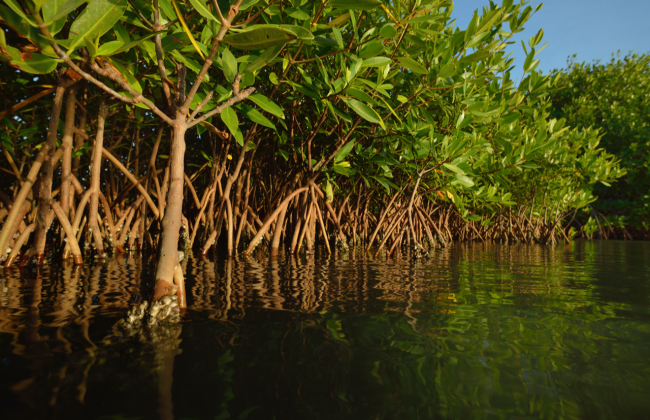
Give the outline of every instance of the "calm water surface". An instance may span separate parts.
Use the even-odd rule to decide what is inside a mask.
[[[156,342],[146,337],[126,337],[113,327],[130,307],[145,298],[152,285],[153,259],[122,257],[99,264],[80,267],[50,265],[42,269],[0,271],[0,419],[459,419],[650,419],[650,243],[610,242],[580,242],[558,247],[485,245],[456,245],[417,262],[400,255],[393,259],[374,259],[359,251],[333,256],[321,254],[272,262],[268,258],[185,260],[189,307],[184,323]]]

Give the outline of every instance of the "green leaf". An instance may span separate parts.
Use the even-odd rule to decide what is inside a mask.
[[[203,151],[201,151],[202,156],[209,162],[212,162],[213,160],[214,159],[210,157]]]
[[[126,78],[128,83],[139,93],[142,93],[142,88],[139,82],[127,68],[123,64],[123,63],[118,60],[109,58],[114,67]]]
[[[464,186],[467,187],[471,187],[475,185],[471,178],[467,177],[466,175],[458,174],[457,173],[456,177],[459,182]]]
[[[190,0],[191,3],[195,10],[199,12],[202,16],[210,20],[214,21],[219,22],[219,21],[210,11],[205,5],[203,1],[199,0]]]
[[[334,158],[334,163],[338,163],[344,160],[347,156],[353,149],[355,142],[355,140],[351,140],[342,147],[337,153]]]
[[[49,0],[32,0],[32,1],[34,5],[34,10],[35,12],[39,12],[41,9],[44,3],[48,1]]]
[[[475,36],[470,40],[466,46],[466,48],[471,48],[476,46],[482,43],[490,34],[490,32],[484,32]]]
[[[524,70],[525,70],[530,67],[531,64],[535,56],[535,50],[533,47],[530,53],[529,52],[525,60],[524,65]],[[523,42],[522,40],[522,44],[523,46]]]
[[[19,35],[28,39],[33,40],[40,32],[38,29],[31,26],[25,24],[25,19],[11,9],[0,4],[0,20],[6,25],[10,27],[16,31]],[[6,39],[3,43],[3,45],[6,45]],[[4,27],[2,32],[4,35]]]
[[[413,73],[422,74],[427,74],[428,72],[425,67],[421,65],[421,64],[409,57],[399,57],[398,60],[402,66],[407,68],[411,70]]]
[[[240,84],[240,89],[245,87],[252,86],[255,82],[255,76],[254,74],[250,72],[242,71],[241,67],[247,65],[246,63],[242,63],[241,65],[240,63],[240,72],[242,76]]]
[[[383,177],[371,176],[376,180],[380,183],[380,184],[386,188],[387,193],[391,193],[390,192],[391,187],[399,191],[402,191],[396,185],[387,179]]]
[[[489,51],[484,50],[480,50],[476,52],[467,56],[463,57],[459,60],[458,59],[458,63],[465,63],[474,62],[478,61],[483,60],[491,56],[491,52]]]
[[[394,38],[397,34],[397,32],[393,26],[389,24],[387,24],[382,27],[380,31],[380,36],[387,39]]]
[[[378,124],[385,129],[384,123],[378,114],[371,108],[367,105],[357,100],[353,99],[347,99],[346,102],[350,108],[351,108],[360,116],[364,119],[372,123]]]
[[[241,11],[246,10],[252,6],[259,2],[259,0],[244,0],[241,5],[239,9]]]
[[[135,13],[127,9],[124,14],[120,19],[120,21],[142,28],[148,31],[151,29],[143,23]]]
[[[289,82],[297,91],[317,101],[320,101],[321,99],[319,96],[318,92],[315,91],[311,89],[304,84],[302,84],[295,82]]]
[[[176,13],[174,12],[174,8],[169,0],[158,0],[160,10],[162,11],[167,20],[171,22],[172,21],[176,19]]]
[[[63,6],[66,4],[66,0],[50,0],[44,4],[42,8],[43,18],[46,23],[49,31],[52,36],[56,35],[63,27],[65,24],[67,16],[67,13],[57,19],[54,19]]]
[[[481,26],[477,29],[476,33],[479,34],[489,30],[499,17],[501,17],[503,13],[503,9],[497,9],[489,13],[481,22]]]
[[[282,28],[288,30],[292,32],[301,40],[313,40],[314,36],[312,32],[308,29],[297,25],[278,25]]]
[[[326,103],[331,112],[336,116],[337,116],[341,118],[345,121],[351,124],[352,120],[352,119],[350,115],[329,101],[326,101]]]
[[[288,161],[289,157],[289,152],[285,150],[281,149],[279,149],[277,153],[281,155],[285,160],[286,161]]]
[[[361,90],[354,88],[349,88],[345,90],[346,94],[351,96],[361,101],[366,102],[372,105],[373,106],[377,106],[377,104],[375,100],[369,95]]]
[[[330,203],[332,203],[334,197],[332,185],[328,179],[328,181],[325,188],[325,193],[327,198],[327,202]]]
[[[379,0],[329,0],[328,6],[335,8],[353,10],[372,10],[378,7],[382,4]]]
[[[97,57],[98,55],[98,50],[93,42],[86,37],[84,37],[84,41],[86,48],[91,56],[92,57]],[[119,46],[123,44],[119,41],[113,41],[113,43],[119,43]]]
[[[280,107],[268,98],[263,95],[259,94],[253,94],[248,97],[249,101],[250,100],[261,108],[265,111],[279,118],[284,119],[285,115]]]
[[[306,20],[310,18],[310,15],[303,11],[299,9],[295,8],[286,8],[288,9],[284,9],[284,13],[293,18],[299,20]]]
[[[447,78],[451,76],[455,73],[456,69],[456,65],[453,63],[448,63],[442,67],[438,75],[439,78]]]
[[[205,45],[211,44],[211,40],[213,35],[212,30],[211,30],[209,25],[205,25],[207,26],[204,26],[202,31],[201,33],[200,42]]]
[[[203,53],[199,46],[194,38],[192,33],[184,19],[184,17],[175,0],[171,0],[173,6],[179,21],[189,40],[195,49],[203,60],[205,58]]]
[[[223,72],[226,79],[229,83],[233,82],[237,74],[237,63],[236,59],[229,49],[224,49],[222,53],[222,62]]]
[[[174,50],[170,54],[177,60],[185,64],[189,69],[198,74],[201,68],[201,66],[197,61],[187,58],[187,55],[181,54],[178,50]],[[208,75],[206,75],[206,82],[208,79]]]
[[[141,43],[153,37],[157,34],[166,32],[164,31],[160,31],[156,32],[150,33],[136,40],[134,40],[120,47],[116,50],[111,53],[112,55],[121,53],[122,52],[127,51]]]
[[[243,146],[243,140],[244,140],[242,131],[238,128],[236,132],[233,135],[239,146]],[[248,151],[248,147],[247,145],[247,149]]]
[[[361,67],[383,67],[383,66],[391,63],[391,59],[386,57],[380,56],[376,56],[378,57],[374,57],[367,59],[363,60]]]
[[[341,164],[334,164],[332,168],[334,171],[338,173],[347,177],[350,175],[350,174],[347,168],[349,167],[349,163],[346,162],[341,162],[343,163]],[[344,164],[347,163],[347,166],[343,164]]]
[[[464,175],[465,173],[463,170],[454,165],[446,163],[443,163],[443,167],[444,166],[457,174]]]
[[[496,122],[502,124],[507,125],[512,123],[518,120],[521,116],[519,112],[512,112],[496,120]]]
[[[296,39],[297,35],[293,32],[280,27],[263,27],[237,33],[224,37],[223,42],[236,48],[243,50],[260,50],[276,46],[283,45]]]
[[[535,59],[526,67],[524,68],[525,72],[531,72],[539,65],[540,61],[540,59]]]
[[[427,14],[427,15],[420,16],[412,18],[406,21],[405,23],[412,24],[426,22],[433,22],[437,20],[440,20],[442,18],[439,16],[435,16]]]
[[[462,129],[464,128],[474,121],[474,116],[470,114],[471,115],[467,115],[461,116],[462,118],[459,117],[458,124],[457,122],[457,127],[458,129]]]
[[[124,13],[128,3],[124,0],[92,0],[80,15],[75,19],[70,28],[70,36],[76,36],[69,49],[74,50],[84,42],[84,37],[94,40],[97,36],[101,36],[111,29]]]
[[[30,25],[34,27],[38,27],[34,20],[28,17],[24,12],[22,8],[19,3],[15,1],[17,0],[4,0],[5,3],[17,14]]]
[[[69,0],[65,1],[57,0],[52,0],[46,3],[43,7],[43,16],[47,25],[49,25],[63,18],[67,18],[70,12],[83,4],[87,2],[87,0]]]
[[[101,45],[98,50],[97,48],[96,54],[90,54],[93,56],[108,56],[112,54],[125,44],[120,41],[112,41]]]
[[[529,38],[529,45],[532,49],[533,48],[542,40],[544,33],[543,29],[540,29],[536,35]]]
[[[333,27],[332,30],[333,34],[339,48],[340,49],[344,49],[345,47],[342,36],[341,32],[338,27]]]
[[[319,58],[318,60],[319,64],[318,68],[326,84],[331,88],[331,80],[328,72],[328,68],[324,65],[321,59]]]
[[[116,36],[118,41],[120,41],[124,44],[128,43],[131,41],[129,32],[127,30],[120,22],[118,22],[113,26],[113,30]]]
[[[327,24],[328,27],[337,27],[341,25],[351,18],[349,17],[351,17],[350,13],[346,13],[342,15],[333,20],[328,23]]]
[[[363,59],[368,59],[376,56],[382,52],[384,48],[383,43],[375,41],[366,44],[362,46],[359,52],[359,56]]]
[[[253,25],[249,26],[244,30],[239,32],[245,32],[257,29],[274,28],[278,28],[282,30],[287,30],[293,33],[298,39],[305,40],[310,40],[314,39],[313,33],[308,29],[301,26],[295,25],[281,24],[283,25],[275,24],[262,24],[260,25]]]
[[[538,169],[542,167],[538,165],[533,163],[527,163],[519,165],[520,167],[530,169]]]
[[[277,57],[284,47],[284,44],[273,47],[268,48],[261,54],[255,59],[249,63],[244,72],[245,73],[252,73],[269,64]]]
[[[269,119],[264,116],[257,110],[247,105],[243,104],[242,108],[246,116],[252,121],[259,124],[272,129],[276,130],[275,126]]]
[[[228,107],[219,114],[221,119],[228,128],[231,133],[235,135],[239,129],[239,122],[236,114],[232,107]]]
[[[24,61],[12,60],[11,64],[18,66],[22,70],[29,73],[36,74],[44,74],[51,73],[56,67],[58,63],[57,60],[51,58],[37,53],[32,53],[32,58],[28,59]]]

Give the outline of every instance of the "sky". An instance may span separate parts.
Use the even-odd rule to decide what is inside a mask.
[[[543,8],[529,19],[524,31],[515,35],[513,39],[517,44],[510,45],[507,51],[514,53],[516,69],[512,71],[514,75],[523,73],[522,67],[525,57],[521,43],[523,39],[528,49],[528,38],[535,35],[540,28],[544,28],[544,38],[537,48],[549,42],[545,49],[536,56],[540,59],[539,69],[544,73],[566,67],[568,57],[577,54],[576,62],[591,62],[598,59],[608,62],[613,53],[619,50],[624,54],[633,51],[639,53],[650,53],[650,0],[625,0],[621,1],[603,0],[532,0],[530,4],[533,8],[544,2]],[[464,30],[469,23],[475,10],[489,4],[489,0],[455,0],[452,18],[456,18],[456,26]],[[506,30],[510,29],[506,23]]]

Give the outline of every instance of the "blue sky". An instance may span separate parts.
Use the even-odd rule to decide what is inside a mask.
[[[528,49],[527,40],[538,32],[540,28],[544,29],[544,38],[538,48],[549,42],[545,49],[537,56],[541,61],[538,69],[545,73],[557,68],[564,68],[570,55],[577,54],[577,62],[598,60],[609,61],[612,53],[620,50],[624,54],[630,51],[641,53],[650,53],[650,0],[552,0],[544,1],[534,0],[529,4],[534,7],[544,2],[544,7],[527,22],[524,31],[512,38],[517,42],[507,49],[516,57],[517,69],[513,70],[513,75],[520,74],[525,57],[520,40],[524,40]],[[461,30],[466,28],[475,10],[489,4],[489,0],[456,0],[452,18],[456,18],[456,24]]]

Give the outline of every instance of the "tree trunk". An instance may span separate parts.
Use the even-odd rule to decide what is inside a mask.
[[[91,184],[90,211],[88,225],[92,233],[97,254],[101,256],[104,252],[103,244],[99,229],[98,220],[99,194],[100,187],[102,155],[105,121],[108,111],[108,106],[102,99],[99,106],[97,129],[93,150],[91,170]]]
[[[57,88],[51,113],[46,143],[49,147],[48,155],[43,164],[41,173],[39,197],[38,198],[38,208],[36,216],[36,225],[34,241],[30,254],[35,256],[37,260],[37,264],[42,264],[45,249],[46,237],[49,226],[48,220],[49,206],[52,190],[53,166],[51,159],[55,152],[58,126],[64,93],[66,89],[71,83],[61,75],[58,80]]]
[[[173,130],[170,160],[170,184],[167,204],[162,222],[162,235],[159,250],[159,256],[155,278],[154,294],[156,295],[162,290],[168,293],[171,289],[174,272],[179,263],[179,254],[178,247],[180,232],[182,212],[184,180],[184,173],[185,133],[187,129],[183,115],[178,114]]]
[[[66,97],[65,128],[62,143],[63,152],[61,170],[61,207],[65,216],[68,217],[70,209],[70,194],[73,139],[75,130],[75,115],[76,85],[68,89]]]
[[[283,228],[286,213],[287,209],[287,206],[284,206],[281,211],[279,215],[271,245],[271,257],[277,257],[279,250],[279,245]]]
[[[84,143],[84,137],[79,133],[86,133],[86,122],[87,118],[86,111],[82,108],[82,113],[81,114],[79,122],[79,130],[75,137],[75,149],[81,149]],[[75,176],[79,179],[79,172],[80,156],[76,156],[72,161],[72,171]],[[83,108],[85,101],[86,89],[84,88],[81,95],[82,97],[81,103]]]
[[[16,220],[22,220],[18,218],[22,209],[22,205],[30,192],[40,170],[49,153],[50,149],[49,145],[46,144],[37,156],[35,161],[31,168],[29,173],[25,179],[25,181],[19,192],[7,217],[4,222],[2,230],[0,233],[0,249],[3,255],[5,254],[6,246],[9,239],[12,228]]]

